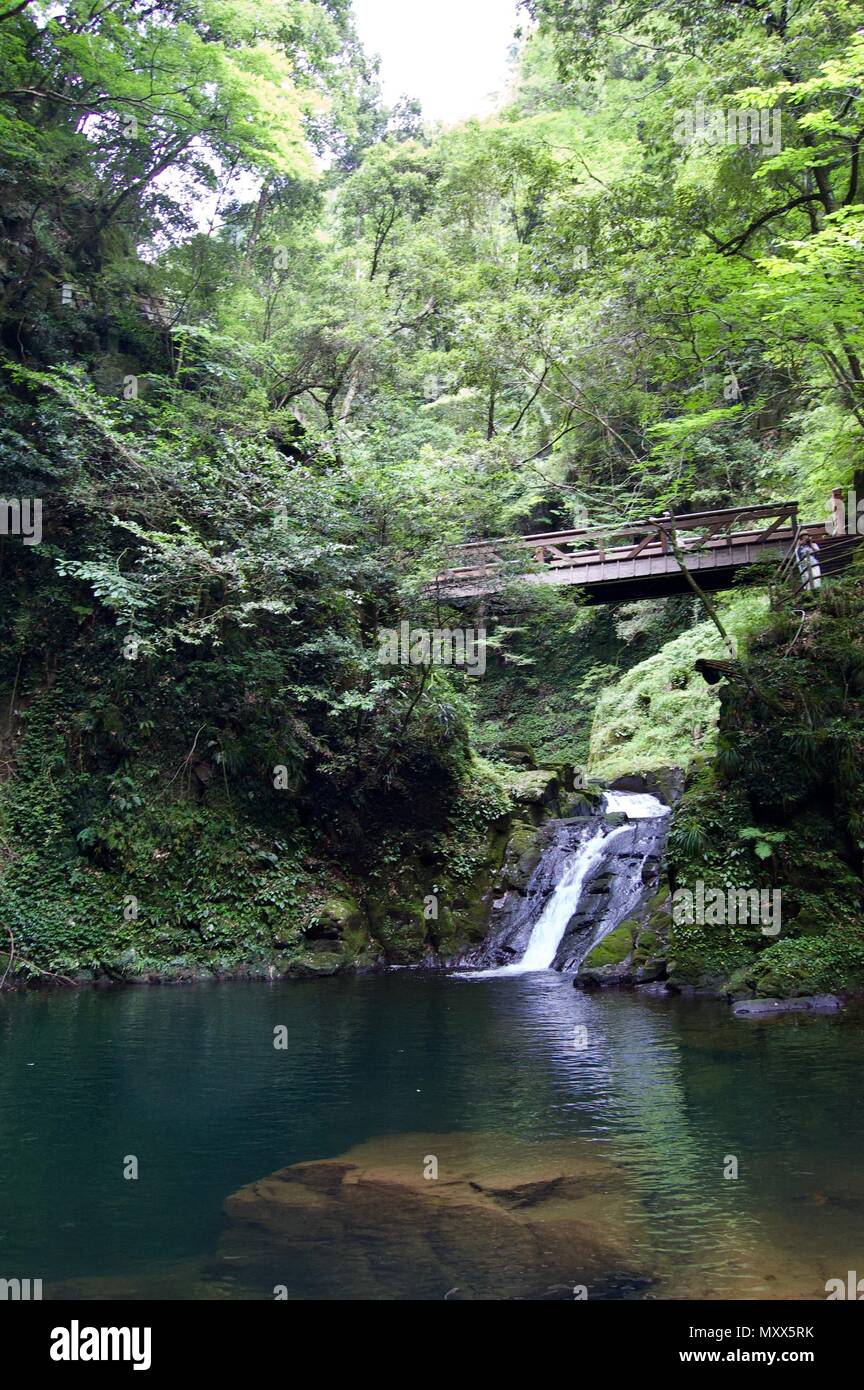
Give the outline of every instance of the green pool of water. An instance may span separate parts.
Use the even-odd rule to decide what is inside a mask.
[[[403,972],[383,976],[298,983],[51,993],[0,998],[0,1277],[40,1278],[51,1295],[203,1297],[248,1296],[241,1259],[233,1280],[224,1278],[225,1198],[287,1165],[334,1158],[370,1140],[377,1156],[399,1147],[411,1154],[411,1135],[463,1136],[480,1170],[507,1169],[514,1141],[553,1164],[571,1151],[580,1156],[568,1191],[576,1197],[586,1152],[601,1165],[592,1182],[618,1192],[615,1264],[596,1296],[823,1297],[825,1280],[864,1266],[864,1179],[862,1175],[864,1036],[860,1015],[734,1020],[724,1006],[609,993],[584,995],[555,973],[475,981]],[[315,1236],[320,1294],[352,1297],[344,1276],[346,1243],[374,1247],[370,1258],[386,1264],[388,1233],[361,1226],[333,1241],[333,1288],[327,1287],[327,1229]],[[436,1273],[391,1263],[385,1297],[437,1296]],[[302,1287],[302,1238],[282,1257]],[[530,1212],[536,1189],[520,1203],[508,1194],[507,1213]],[[591,1220],[588,1198],[566,1208]],[[138,1180],[123,1178],[131,1157],[137,1160]],[[520,1259],[507,1265],[511,1297]],[[283,1027],[288,1047],[273,1047]]]

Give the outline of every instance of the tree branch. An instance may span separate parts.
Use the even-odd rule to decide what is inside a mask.
[[[753,221],[744,232],[724,243],[718,243],[717,248],[720,253],[732,255],[740,251],[752,234],[768,222],[797,208],[813,202],[822,202],[822,196],[818,192],[801,196],[790,201],[782,207],[769,210]]]

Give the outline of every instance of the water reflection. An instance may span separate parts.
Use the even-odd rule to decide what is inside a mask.
[[[858,1267],[864,1245],[864,1190],[858,1166],[864,1123],[859,1080],[864,1051],[858,1019],[793,1015],[760,1024],[733,1019],[721,1006],[611,993],[584,994],[554,972],[470,982],[405,972],[392,976],[291,985],[96,992],[0,999],[0,1255],[4,1267],[49,1281],[122,1279],[135,1290],[158,1276],[170,1295],[213,1296],[213,1286],[199,1282],[220,1245],[225,1197],[287,1165],[331,1158],[382,1136],[465,1135],[478,1165],[495,1165],[513,1143],[544,1145],[545,1162],[594,1149],[628,1228],[627,1271],[650,1272],[653,1296],[824,1296],[824,1281]],[[123,1157],[139,1156],[140,1181],[122,1181]],[[274,1027],[288,1028],[288,1050],[273,1048]],[[738,1179],[724,1178],[730,1155],[738,1162]]]

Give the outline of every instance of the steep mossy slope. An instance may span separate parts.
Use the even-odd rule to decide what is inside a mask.
[[[763,888],[781,891],[782,923],[779,935],[766,935],[760,926],[672,922],[668,948],[670,977],[674,983],[764,995],[789,995],[864,988],[864,816],[864,578],[858,573],[828,587],[805,611],[784,603],[773,613],[770,625],[753,641],[738,676],[721,688],[717,757],[694,767],[669,840],[671,887]]]
[[[706,685],[694,664],[698,658],[728,659],[729,652],[714,624],[703,620],[662,645],[659,651],[636,664],[619,680],[599,691],[591,732],[588,768],[592,776],[608,781],[625,774],[672,766],[687,767],[695,756],[710,756],[715,747],[719,704],[716,689]],[[768,599],[760,590],[725,596],[719,605],[724,625],[733,639],[741,642],[749,632],[766,620]]]
[[[335,973],[349,967],[442,962],[483,937],[490,904],[488,895],[512,837],[560,810],[557,773],[522,771],[469,755],[448,773],[431,759],[416,760],[412,773],[365,797],[363,830],[347,815],[330,819],[313,811],[314,776],[281,793],[253,770],[223,778],[221,766],[186,757],[166,727],[114,770],[92,771],[92,751],[79,740],[81,701],[63,678],[19,707],[14,735],[7,734],[3,746],[12,773],[0,783],[0,841],[4,850],[2,912],[9,945],[0,957],[12,983],[139,979],[184,980],[228,974],[264,977]],[[123,709],[117,706],[111,733],[122,734]]]
[[[697,604],[688,596],[598,607],[580,606],[578,590],[566,589],[539,594],[524,591],[489,624],[492,641],[501,628],[507,633],[501,652],[492,645],[488,673],[472,688],[478,712],[476,739],[480,748],[491,755],[520,745],[529,749],[543,763],[567,761],[585,766],[599,702],[609,688],[624,690],[630,673],[698,621]]]

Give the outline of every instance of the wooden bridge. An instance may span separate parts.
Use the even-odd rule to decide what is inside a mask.
[[[797,546],[806,541],[816,544],[823,573],[829,573],[847,564],[854,548],[864,537],[830,535],[824,522],[799,524],[797,501],[767,506],[741,507],[679,515],[666,514],[619,527],[585,528],[472,543],[454,548],[464,563],[438,574],[434,587],[442,599],[458,599],[498,592],[516,577],[530,584],[578,585],[589,603],[611,603],[687,592],[690,587],[681,566],[683,562],[702,590],[726,589],[741,581],[747,570],[767,562],[794,561]],[[532,568],[524,568],[529,556]]]

